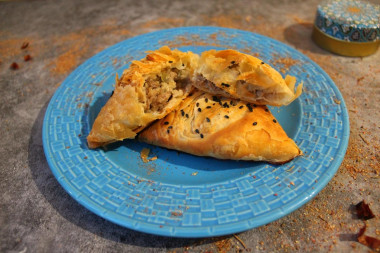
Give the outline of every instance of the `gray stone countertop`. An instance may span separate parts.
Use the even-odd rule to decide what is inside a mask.
[[[319,48],[310,39],[316,8],[318,1],[274,1],[161,1],[86,1],[69,0],[65,1],[0,1],[0,127],[0,252],[261,252],[368,252],[370,248],[357,242],[356,235],[365,222],[353,215],[352,206],[365,199],[377,217],[367,221],[368,235],[379,238],[380,192],[379,187],[380,51],[371,56],[359,58],[337,56]],[[337,173],[329,183],[313,200],[287,216],[264,226],[235,235],[198,239],[172,238],[151,235],[123,228],[99,217],[80,205],[66,193],[57,181],[50,170],[43,152],[41,132],[44,114],[50,99],[63,80],[78,66],[91,56],[116,43],[137,35],[166,28],[198,25],[229,27],[255,32],[278,40],[295,48],[312,59],[328,73],[340,90],[348,107],[351,131],[348,149],[344,160]],[[19,69],[15,70],[9,68],[13,62],[18,63]],[[24,42],[30,43],[26,49],[19,49]],[[32,60],[24,61],[24,55],[30,55]]]

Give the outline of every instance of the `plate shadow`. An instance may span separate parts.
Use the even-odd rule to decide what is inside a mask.
[[[291,25],[286,28],[285,27],[284,34],[285,40],[296,48],[296,49],[301,50],[309,51],[315,53],[325,55],[332,55],[329,52],[324,50],[315,44],[311,37],[313,28],[313,23],[303,22],[304,23],[299,23]]]

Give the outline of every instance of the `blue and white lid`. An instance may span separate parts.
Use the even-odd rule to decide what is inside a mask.
[[[368,2],[353,0],[328,0],[323,2],[318,6],[315,24],[322,32],[337,39],[354,42],[372,42],[380,40],[380,5],[372,4]]]

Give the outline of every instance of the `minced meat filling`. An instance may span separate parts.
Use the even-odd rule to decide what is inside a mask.
[[[248,83],[242,80],[240,80],[237,82],[237,86],[242,85],[242,86],[246,86],[248,91],[255,96],[256,99],[263,99],[264,97],[264,93],[262,89],[260,87],[250,83]]]
[[[203,75],[199,74],[196,79],[196,84],[194,85],[201,89],[209,91],[214,94],[229,96],[229,94],[223,89],[218,87],[212,82],[206,79]],[[236,89],[239,94],[239,89],[247,90],[257,99],[265,99],[266,96],[273,96],[273,94],[264,94],[264,91],[258,86],[247,82],[242,80],[238,80],[236,83]]]
[[[188,79],[182,77],[180,70],[175,68],[171,68],[163,71],[161,76],[157,75],[153,77],[148,78],[145,82],[146,94],[146,98],[145,111],[156,112],[162,112],[165,107],[170,100],[174,97],[178,96],[182,96],[183,90],[188,82]]]
[[[196,86],[201,89],[203,89],[202,88],[211,92],[211,93],[218,94],[222,94],[227,95],[229,94],[222,89],[218,87],[212,82],[206,79],[203,75],[199,74],[196,79]]]

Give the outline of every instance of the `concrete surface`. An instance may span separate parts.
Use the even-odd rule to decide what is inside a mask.
[[[310,38],[313,20],[318,1],[203,1],[86,1],[69,0],[65,1],[4,1],[0,3],[0,151],[0,252],[230,252],[357,252],[369,252],[369,248],[356,242],[356,234],[364,223],[352,213],[352,205],[366,199],[377,218],[367,221],[369,235],[379,238],[380,193],[379,188],[380,50],[374,55],[363,58],[340,57],[322,50],[313,44]],[[81,206],[66,193],[54,178],[47,164],[43,151],[41,134],[44,112],[53,93],[70,72],[91,56],[107,47],[132,36],[164,28],[196,25],[207,25],[231,27],[256,32],[281,41],[298,49],[319,64],[333,79],[341,91],[349,108],[351,135],[347,154],[336,176],[314,200],[286,217],[262,227],[231,236],[200,239],[181,239],[160,237],[129,230],[102,219]],[[8,68],[13,61],[19,64],[18,71]],[[32,60],[25,62],[23,56],[30,53]],[[19,49],[24,41],[30,45],[24,50]]]

